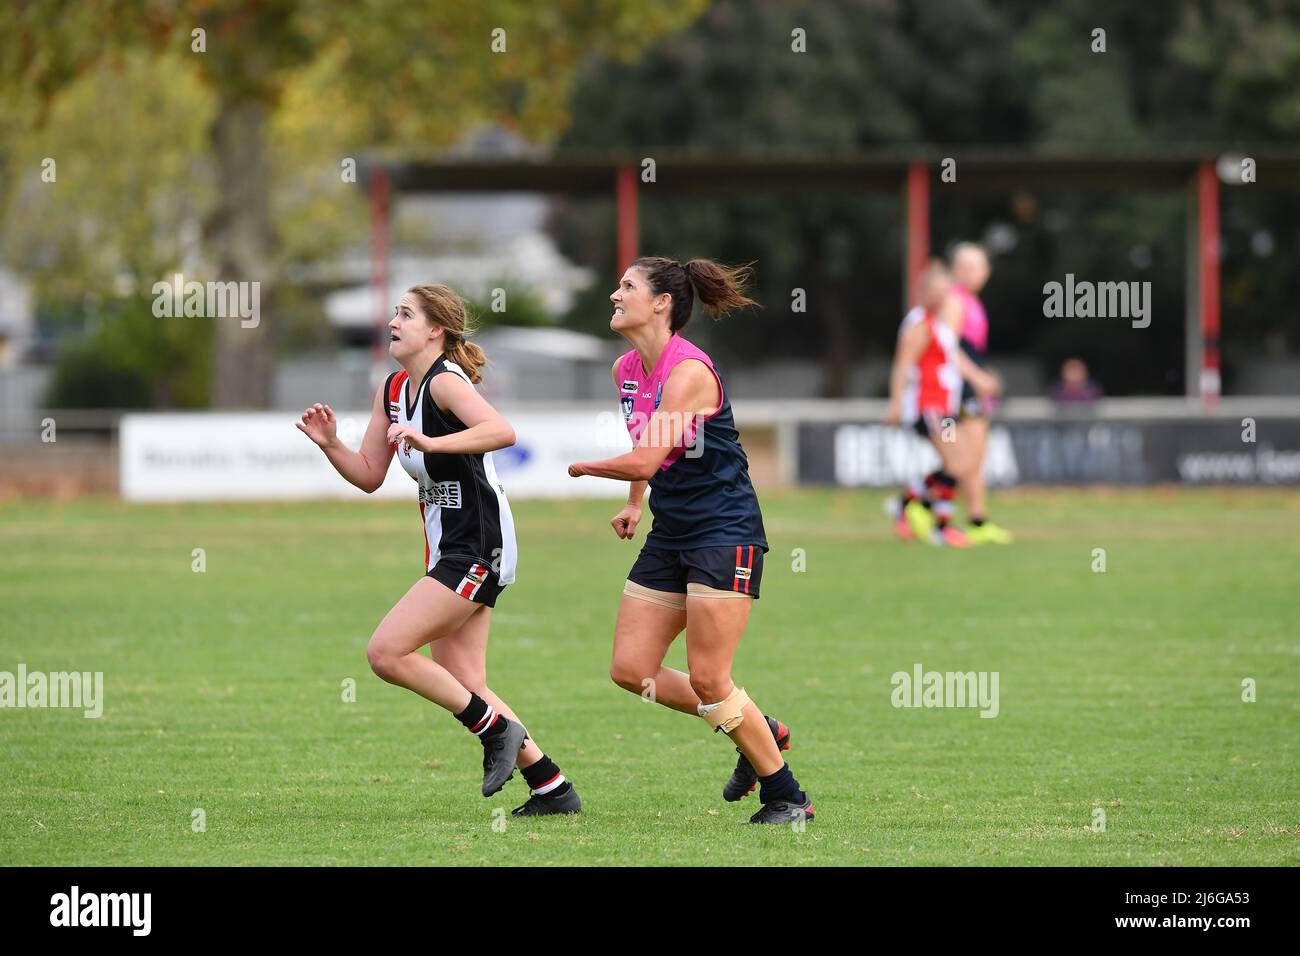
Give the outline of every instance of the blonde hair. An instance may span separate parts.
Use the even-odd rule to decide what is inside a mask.
[[[918,290],[924,290],[937,282],[952,282],[951,270],[942,259],[934,258],[927,262],[917,277],[917,284]]]
[[[982,244],[970,241],[960,241],[952,249],[949,259],[952,265],[956,265],[957,260],[965,254],[972,253],[979,255],[987,265],[991,261],[988,252]]]
[[[487,357],[482,348],[467,339],[475,330],[471,325],[465,304],[459,295],[445,285],[437,284],[426,284],[410,288],[408,292],[416,296],[427,322],[444,330],[444,353],[448,361],[460,366],[475,385],[482,381],[482,369],[487,363]]]

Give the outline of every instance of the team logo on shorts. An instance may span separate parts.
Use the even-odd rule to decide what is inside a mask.
[[[470,568],[457,587],[455,592],[464,598],[473,599],[477,594],[488,575],[488,568],[480,564],[474,563]]]
[[[751,569],[746,567],[741,567],[737,566],[735,570],[735,579],[746,581],[750,579],[751,575]]]
[[[621,389],[622,392],[636,392],[639,387],[639,382],[630,380],[626,380],[622,382]]]

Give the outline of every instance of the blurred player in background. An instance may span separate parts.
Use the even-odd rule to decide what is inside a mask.
[[[944,317],[959,337],[959,346],[971,362],[982,369],[986,366],[989,331],[987,314],[978,295],[990,278],[991,268],[987,253],[980,244],[963,242],[954,247],[951,258],[953,280],[952,296],[959,305],[959,310],[946,309]],[[1009,544],[1013,537],[1010,532],[988,520],[985,470],[988,442],[989,419],[996,404],[991,396],[981,397],[969,379],[964,379],[961,397],[962,421],[968,424],[965,437],[975,445],[978,463],[963,486],[968,523],[966,535],[971,544]]]
[[[631,540],[641,518],[641,501],[648,483],[655,522],[625,584],[617,618],[611,676],[621,687],[681,712],[701,717],[715,730],[727,733],[741,755],[723,793],[725,801],[738,801],[759,785],[761,808],[749,820],[757,824],[800,823],[814,818],[813,806],[780,753],[789,746],[789,729],[764,713],[732,679],[732,664],[760,586],[766,541],[762,517],[723,383],[709,356],[681,336],[697,297],[712,317],[755,304],[745,293],[749,272],[698,259],[682,263],[659,256],[633,261],[610,297],[614,305],[610,326],[634,346],[613,365],[613,378],[635,449],[614,459],[570,465],[570,476],[590,475],[630,481],[628,503],[610,523],[618,537]],[[684,628],[689,674],[662,666],[665,653]]]
[[[958,301],[952,294],[952,277],[942,261],[934,260],[924,270],[918,280],[918,305],[908,312],[901,325],[890,380],[890,394],[886,424],[907,424],[932,443],[941,458],[941,467],[922,479],[913,480],[890,506],[896,532],[903,540],[921,539],[938,546],[968,547],[967,535],[952,523],[953,503],[958,485],[965,486],[981,466],[980,447],[972,432],[972,422],[961,415],[963,382],[970,381],[978,399],[997,393],[997,379],[974,364],[959,347],[957,335],[944,313],[957,313]]]
[[[334,411],[321,403],[306,410],[298,427],[319,446],[342,477],[369,494],[381,487],[395,451],[404,470],[417,482],[425,539],[425,572],[383,619],[368,644],[367,655],[373,671],[384,680],[412,690],[453,714],[483,744],[483,796],[499,792],[518,764],[532,792],[529,800],[512,812],[522,816],[577,812],[582,806],[575,788],[529,736],[510,708],[486,684],[486,654],[492,609],[502,590],[515,580],[517,552],[512,516],[490,453],[515,444],[514,430],[475,389],[487,360],[481,348],[469,341],[465,305],[457,294],[441,284],[412,287],[401,299],[389,324],[389,353],[400,366],[376,393],[370,423],[358,453],[338,441]],[[418,653],[429,644],[430,658]]]

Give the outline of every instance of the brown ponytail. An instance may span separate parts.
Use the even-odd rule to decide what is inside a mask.
[[[469,341],[468,337],[475,331],[470,323],[464,302],[454,291],[442,284],[431,284],[412,287],[409,292],[417,297],[420,302],[424,316],[429,323],[444,330],[444,352],[446,359],[462,368],[473,383],[477,384],[482,381],[481,369],[487,364],[486,355],[481,347]]]
[[[487,358],[483,349],[475,343],[460,339],[455,344],[446,349],[447,360],[461,367],[475,385],[482,381],[482,369],[487,363]]]
[[[752,279],[752,265],[729,267],[707,259],[692,259],[685,264],[685,271],[700,301],[712,318],[718,319],[729,312],[758,304],[745,294]]]
[[[653,295],[668,293],[673,301],[670,319],[670,328],[674,333],[684,327],[690,319],[696,294],[711,317],[717,320],[730,311],[759,304],[745,294],[752,277],[751,265],[731,267],[706,259],[693,259],[684,264],[664,257],[643,257],[635,260],[630,266],[643,270]]]

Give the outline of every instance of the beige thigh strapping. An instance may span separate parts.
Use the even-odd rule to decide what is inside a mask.
[[[625,582],[624,595],[670,609],[677,610],[684,610],[686,606],[686,594],[652,589],[629,580]]]
[[[727,599],[740,598],[753,599],[753,595],[741,591],[720,589],[696,582],[689,582],[687,586],[687,596],[714,599]]]

